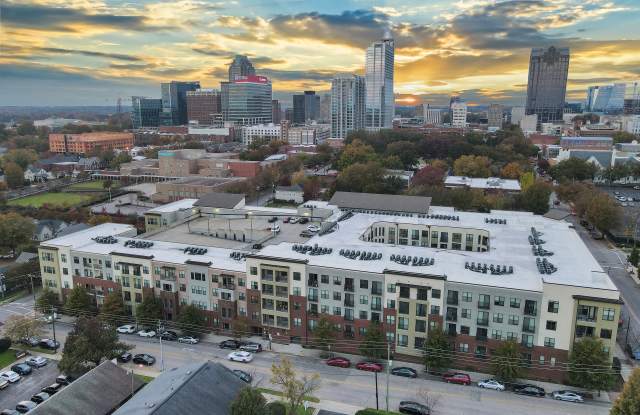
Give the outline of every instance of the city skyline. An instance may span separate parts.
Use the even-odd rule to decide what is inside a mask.
[[[97,2],[26,1],[3,2],[0,32],[4,40],[0,62],[1,105],[54,105],[61,102],[71,105],[114,105],[117,98],[138,95],[158,98],[159,82],[198,80],[204,88],[218,87],[219,82],[228,79],[228,66],[236,54],[246,54],[254,64],[257,73],[273,80],[274,98],[290,106],[292,94],[308,90],[329,93],[332,77],[343,72],[364,75],[365,48],[390,29],[395,41],[395,79],[396,105],[425,103],[445,104],[450,94],[462,95],[469,104],[496,102],[523,106],[526,93],[528,63],[531,47],[571,47],[567,100],[583,102],[588,85],[632,81],[640,77],[640,30],[633,24],[640,15],[639,7],[632,0],[500,2],[481,1],[417,3],[413,1],[380,2],[365,5],[359,1],[294,2],[290,1],[262,2],[240,1],[226,3],[190,0],[168,3],[142,1],[135,4],[117,1]]]

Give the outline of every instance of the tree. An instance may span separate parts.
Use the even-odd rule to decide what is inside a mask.
[[[547,183],[539,181],[531,185],[524,191],[520,195],[520,199],[521,207],[536,214],[545,214],[549,209],[549,198],[553,188]]]
[[[635,415],[640,414],[640,368],[635,368],[629,379],[625,384],[622,392],[616,400],[611,410],[610,415]]]
[[[242,389],[232,402],[230,408],[230,415],[243,415],[247,414],[266,415],[266,400],[262,394],[257,388],[247,387]]]
[[[103,320],[108,322],[112,322],[114,325],[118,324],[119,320],[122,321],[126,315],[125,307],[121,291],[119,290],[115,290],[107,294],[101,307],[100,308],[100,315]]]
[[[16,342],[29,337],[36,336],[38,337],[44,334],[43,328],[44,324],[42,321],[34,318],[23,315],[12,315],[6,319],[3,329],[4,334]]]
[[[520,365],[520,354],[518,344],[514,341],[508,341],[499,345],[496,349],[491,358],[491,363],[492,373],[495,374],[497,378],[505,382],[511,382],[519,378],[522,374],[522,369]]]
[[[549,169],[549,173],[553,179],[560,181],[562,179],[583,181],[581,180],[592,180],[598,168],[592,163],[575,157],[571,157],[558,163]]]
[[[287,406],[281,402],[279,401],[272,401],[266,405],[266,411],[267,415],[287,415]]]
[[[573,385],[584,388],[588,390],[595,390],[599,392],[602,390],[609,390],[613,383],[614,378],[608,353],[604,349],[602,340],[589,337],[586,337],[574,343],[573,349],[569,358],[569,380]],[[594,366],[603,369],[609,368],[609,371],[601,370],[593,371]]]
[[[385,357],[387,353],[386,351],[387,343],[381,324],[377,321],[371,321],[368,326],[364,339],[361,342],[359,348],[360,353],[364,356],[371,359],[381,359]]]
[[[81,374],[100,364],[105,359],[113,359],[132,347],[118,341],[117,332],[110,327],[103,324],[101,320],[95,317],[80,317],[75,323],[72,331],[68,335],[64,347],[62,357],[58,365],[59,369],[63,372],[69,374]]]
[[[288,404],[289,409],[288,414],[297,414],[299,409],[302,405],[305,398],[312,395],[320,386],[320,377],[317,373],[310,376],[304,375],[298,379],[296,376],[296,370],[288,358],[282,358],[279,366],[274,362],[271,369],[272,374],[271,379],[271,383],[280,387],[282,393]]]
[[[436,372],[444,372],[449,368],[452,362],[452,357],[451,348],[448,340],[446,334],[439,330],[430,331],[425,346],[425,353],[424,360],[427,372],[435,371]]]
[[[22,121],[18,126],[16,130],[17,134],[21,136],[29,135],[33,135],[36,134],[36,129],[32,121]]]
[[[34,163],[38,160],[38,155],[34,150],[30,149],[16,149],[8,152],[3,158],[5,163],[13,162],[19,166],[24,170],[30,165]]]
[[[205,328],[205,316],[201,309],[193,305],[185,305],[180,307],[180,313],[178,319],[178,325],[184,334],[196,337],[200,335]],[[234,328],[236,322],[234,320]]]
[[[512,179],[516,180],[519,179],[523,172],[521,167],[519,163],[514,162],[510,162],[504,166],[501,170],[500,175],[503,178],[508,179]]]
[[[89,225],[95,226],[100,224],[109,223],[112,221],[111,217],[107,215],[91,215],[87,222],[88,222]]]
[[[431,166],[426,166],[418,171],[413,177],[411,182],[411,186],[439,186],[443,184],[445,174],[445,170],[441,169],[442,168]]]
[[[45,313],[50,313],[52,308],[56,308],[60,305],[59,298],[58,294],[54,292],[47,287],[44,287],[39,296],[36,302],[37,308],[40,312]]]
[[[378,157],[373,148],[373,147],[364,143],[360,140],[355,140],[345,146],[338,161],[338,168],[342,170],[356,163],[365,164],[371,161],[375,161]]]
[[[162,319],[163,315],[163,307],[162,303],[159,298],[158,298],[153,295],[148,295],[143,297],[142,303],[137,306],[136,311],[136,319],[144,325],[155,324],[157,320]]]
[[[387,145],[386,152],[388,156],[397,156],[400,160],[402,164],[405,169],[412,169],[418,160],[418,154],[416,150],[416,146],[412,142],[406,141],[397,141],[391,143]]]
[[[89,295],[84,287],[78,285],[73,288],[68,296],[64,306],[64,311],[68,314],[75,316],[85,315],[88,312],[92,311],[93,308],[90,296]]]
[[[14,254],[18,246],[29,243],[35,230],[35,225],[31,220],[18,214],[13,212],[10,212],[6,214],[0,214],[0,235],[3,235],[0,239],[0,245],[11,249]]]
[[[109,195],[109,199],[111,202],[111,190],[113,186],[113,181],[110,179],[106,179],[108,180],[104,180],[102,184],[103,188],[104,189],[108,190]]]
[[[602,232],[605,232],[617,225],[621,216],[621,212],[620,208],[608,194],[599,191],[584,197],[588,199],[585,215],[587,220]]]
[[[640,260],[640,254],[636,246],[635,245],[632,249],[631,253],[628,255],[627,259],[629,263],[635,267],[637,267]]]
[[[624,131],[617,131],[612,136],[614,143],[628,143],[633,141],[634,140],[638,140],[638,136],[635,135],[631,133]]]
[[[453,168],[455,175],[459,176],[476,177],[489,177],[491,174],[491,162],[488,157],[483,156],[463,155],[454,161]]]
[[[332,345],[335,343],[336,331],[334,324],[331,321],[326,314],[322,314],[318,320],[316,327],[313,330],[314,344],[326,350],[330,350]]]
[[[14,189],[18,188],[23,186],[24,180],[24,170],[20,166],[15,163],[11,162],[4,163],[4,168],[5,180],[9,188]]]
[[[533,172],[525,172],[527,173],[523,173],[520,177],[520,182],[521,190],[524,191],[528,189],[528,187],[535,183],[535,177]]]
[[[431,414],[435,413],[436,408],[439,406],[441,396],[437,394],[434,394],[425,388],[421,388],[416,394],[417,401],[422,404],[429,408]]]
[[[11,346],[12,342],[11,338],[7,337],[2,337],[4,338],[0,338],[0,353],[3,353],[7,351]]]

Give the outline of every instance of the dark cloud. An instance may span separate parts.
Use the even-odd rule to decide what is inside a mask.
[[[262,65],[272,65],[285,64],[287,61],[283,59],[274,58],[263,56],[249,56],[250,59],[253,64],[257,66]]]
[[[35,50],[56,54],[77,54],[92,57],[108,58],[120,60],[133,62],[142,61],[142,59],[133,55],[113,53],[98,52],[94,51],[80,50],[59,48],[45,47],[37,48]]]
[[[74,31],[73,25],[84,24],[90,26],[106,27],[130,31],[147,31],[163,29],[168,27],[152,26],[146,23],[146,19],[142,16],[132,15],[98,14],[90,14],[78,9],[55,7],[50,7],[42,5],[28,5],[8,4],[2,6],[2,20],[4,25],[9,26],[48,31]]]
[[[223,50],[219,50],[206,47],[193,47],[192,50],[193,51],[200,54],[209,56],[224,57],[229,57],[233,55],[233,53],[229,51]]]

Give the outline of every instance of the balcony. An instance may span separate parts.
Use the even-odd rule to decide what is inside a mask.
[[[355,292],[354,285],[352,284],[345,284],[344,289],[345,292]]]
[[[523,323],[522,331],[526,333],[535,333],[535,326],[528,325],[524,325]]]
[[[482,326],[488,326],[489,324],[489,319],[487,318],[485,319],[477,319],[477,325]]]
[[[488,302],[478,302],[478,306],[477,304],[478,309],[486,309],[486,310],[490,309],[490,303]]]
[[[455,329],[448,329],[446,333],[448,336],[452,336],[453,337],[457,336],[457,333]]]
[[[592,322],[595,323],[597,319],[596,318],[595,316],[591,315],[578,315],[577,318],[578,321]]]
[[[276,282],[281,283],[288,283],[289,279],[288,280],[288,276],[277,276],[275,280]]]
[[[168,281],[175,282],[176,280],[176,275],[174,274],[161,274],[160,277],[160,279],[164,281]]]
[[[318,295],[308,295],[307,298],[308,301],[318,302]]]
[[[308,279],[308,281],[307,283],[309,287],[313,287],[317,288],[318,286],[318,282],[317,278],[315,279]]]
[[[235,288],[235,284],[231,283],[223,283],[222,287],[223,289],[234,290]]]
[[[288,293],[288,288],[278,287],[276,289],[276,295],[277,297],[288,298],[289,294]]]
[[[372,303],[371,306],[371,310],[376,311],[381,311],[381,304],[379,303]]]
[[[263,287],[262,294],[264,295],[268,295],[273,296],[274,294],[274,293],[273,289],[264,289]]]
[[[447,297],[447,305],[455,305],[457,306],[459,304],[458,297]]]
[[[372,295],[376,295],[381,296],[382,294],[382,288],[380,288],[372,287],[371,292]]]
[[[533,348],[533,342],[523,341],[525,340],[521,341],[521,346],[528,348]]]
[[[354,307],[354,299],[345,298],[344,301],[344,306],[347,307]]]

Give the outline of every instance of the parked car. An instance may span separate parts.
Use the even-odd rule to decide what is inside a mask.
[[[283,219],[283,223],[289,223],[291,219],[291,217],[286,217]]]
[[[29,412],[37,407],[37,404],[31,401],[20,401],[16,406],[16,411],[23,414]]]
[[[232,371],[235,375],[243,381],[247,383],[251,383],[252,381],[252,375],[247,372],[242,370],[236,369]]]
[[[18,415],[21,413],[14,409],[2,409],[4,410],[0,411],[0,415]]]
[[[126,334],[131,334],[135,333],[136,330],[134,325],[122,325],[124,326],[120,326],[115,330],[119,333]]]
[[[40,347],[51,350],[56,350],[60,347],[60,343],[57,340],[55,341],[51,339],[42,339],[39,344]]]
[[[272,232],[276,233],[280,232],[280,226],[278,224],[274,224],[268,229]]]
[[[67,375],[60,374],[56,379],[56,383],[57,383],[64,386],[68,385],[74,381],[75,379],[74,377]]]
[[[16,359],[20,359],[22,358],[30,355],[30,352],[26,350],[17,350],[15,353],[15,355]]]
[[[32,367],[39,368],[44,366],[48,364],[48,359],[45,358],[40,356],[31,356],[24,360],[26,364]]]
[[[273,223],[278,221],[278,217],[274,216],[268,219],[268,223]]]
[[[301,220],[297,217],[293,217],[290,219],[290,223],[293,224],[295,224],[299,222]]]
[[[309,238],[315,235],[312,233],[306,230],[304,230],[298,235],[301,237],[305,237]]]
[[[514,389],[514,393],[532,396],[543,397],[547,394],[546,393],[544,389],[538,386],[525,384],[526,385],[520,385],[515,387]]]
[[[453,383],[465,385],[469,385],[471,384],[471,380],[468,374],[462,373],[445,373],[442,378],[445,382],[449,383]]]
[[[58,383],[54,383],[50,385],[41,389],[41,392],[44,392],[50,395],[52,395],[56,393],[62,389],[64,385]]]
[[[5,371],[1,373],[0,374],[0,378],[8,381],[12,383],[18,382],[21,378],[21,376],[15,372],[11,371]]]
[[[418,415],[430,415],[431,413],[430,409],[426,406],[422,404],[416,402],[408,401],[401,401],[399,405],[399,412],[403,414]]]
[[[305,217],[303,217],[299,219],[299,223],[301,224],[305,224],[309,222],[309,219]]]
[[[144,329],[137,332],[140,337],[152,338],[156,336],[156,332],[154,330],[148,329]]]
[[[39,337],[33,336],[32,337],[28,337],[21,340],[22,343],[28,346],[34,347],[38,346],[41,340]]]
[[[315,233],[319,231],[320,229],[320,227],[316,225],[310,224],[312,225],[307,226],[307,230],[310,232]]]
[[[124,363],[129,362],[132,358],[133,357],[131,353],[129,352],[124,352],[117,357],[117,360]]]
[[[174,332],[166,331],[159,335],[159,337],[163,340],[172,341],[176,341],[178,338],[177,334]]]
[[[252,249],[257,250],[259,250],[263,248],[263,245],[261,243],[257,243],[252,245]]]
[[[373,362],[358,362],[360,363],[356,364],[356,369],[366,371],[376,372],[380,372],[383,370],[383,366],[380,364]]]
[[[584,402],[584,398],[576,392],[568,390],[560,390],[552,393],[553,399],[571,402],[582,403]]]
[[[413,378],[417,378],[417,371],[411,368],[407,367],[395,367],[397,368],[392,368],[391,373],[392,374],[398,376]]]
[[[250,342],[249,342],[240,346],[240,350],[249,352],[256,353],[262,352],[262,345],[258,343]]]
[[[253,354],[249,352],[243,351],[236,351],[228,354],[227,357],[228,360],[233,361],[247,363],[251,362],[253,359]]]
[[[178,338],[178,342],[181,343],[192,344],[196,344],[200,341],[196,338],[191,336],[183,336]]]
[[[338,367],[349,368],[351,364],[350,360],[346,358],[342,357],[333,357],[326,360],[326,364],[330,366],[334,366]]]
[[[32,368],[27,364],[23,363],[12,365],[10,370],[22,376],[28,375],[32,372]]]
[[[37,404],[40,404],[48,399],[49,399],[50,395],[44,392],[40,392],[32,396],[31,401]]]
[[[478,382],[478,387],[500,391],[504,391],[505,389],[505,385],[494,379],[489,379]]]
[[[242,345],[239,341],[228,339],[230,340],[225,340],[219,343],[219,348],[237,349]]]
[[[154,364],[156,359],[151,355],[144,353],[142,354],[138,354],[133,357],[133,362],[137,364],[143,364],[149,366],[150,366]]]
[[[9,386],[9,382],[5,379],[1,379],[0,377],[0,389],[4,389]]]

